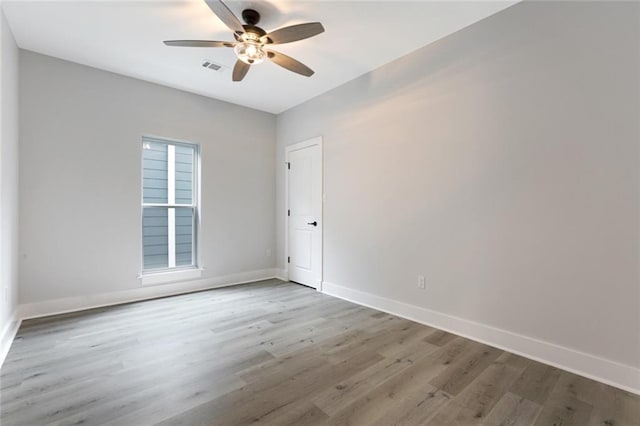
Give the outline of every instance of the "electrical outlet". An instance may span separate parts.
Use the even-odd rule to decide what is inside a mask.
[[[426,281],[424,276],[420,275],[419,277],[418,275],[418,280],[417,287],[420,289],[425,290],[426,288]]]
[[[266,251],[266,255],[267,257],[271,257],[272,251],[271,249],[267,249]]]

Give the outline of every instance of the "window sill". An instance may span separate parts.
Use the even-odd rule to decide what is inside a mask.
[[[199,268],[194,268],[192,269],[187,269],[175,271],[166,271],[155,273],[150,273],[142,274],[139,278],[142,286],[147,286],[170,283],[181,281],[186,281],[200,278],[202,274],[203,269]]]

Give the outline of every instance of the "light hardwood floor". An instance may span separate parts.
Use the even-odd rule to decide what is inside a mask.
[[[550,425],[605,426],[640,425],[640,397],[455,335],[321,294],[302,286],[275,280],[238,286],[24,322],[1,371],[1,426],[16,425],[241,425],[255,423],[274,425]]]

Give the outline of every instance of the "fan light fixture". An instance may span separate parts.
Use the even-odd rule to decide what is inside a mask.
[[[262,62],[266,56],[266,52],[264,51],[263,47],[260,43],[250,40],[245,41],[237,43],[235,47],[234,46],[234,51],[238,59],[249,65],[258,64]]]
[[[272,45],[288,43],[309,38],[324,32],[322,24],[318,22],[306,23],[288,26],[268,33],[257,25],[260,20],[260,15],[256,10],[246,9],[242,11],[242,18],[247,25],[243,25],[240,21],[222,0],[204,0],[207,5],[220,20],[231,30],[236,41],[192,40],[168,40],[163,43],[168,46],[193,47],[222,47],[233,48],[237,58],[232,75],[232,81],[242,81],[251,65],[261,63],[265,58],[278,65],[292,72],[308,77],[313,75],[314,71],[302,63],[288,56],[273,50]]]

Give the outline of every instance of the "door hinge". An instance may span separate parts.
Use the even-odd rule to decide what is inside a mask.
[[[287,258],[287,263],[290,263],[290,257]]]
[[[291,163],[289,162],[287,162],[287,167],[290,171],[291,167]]]
[[[288,210],[287,215],[288,216],[290,216],[290,210]]]

